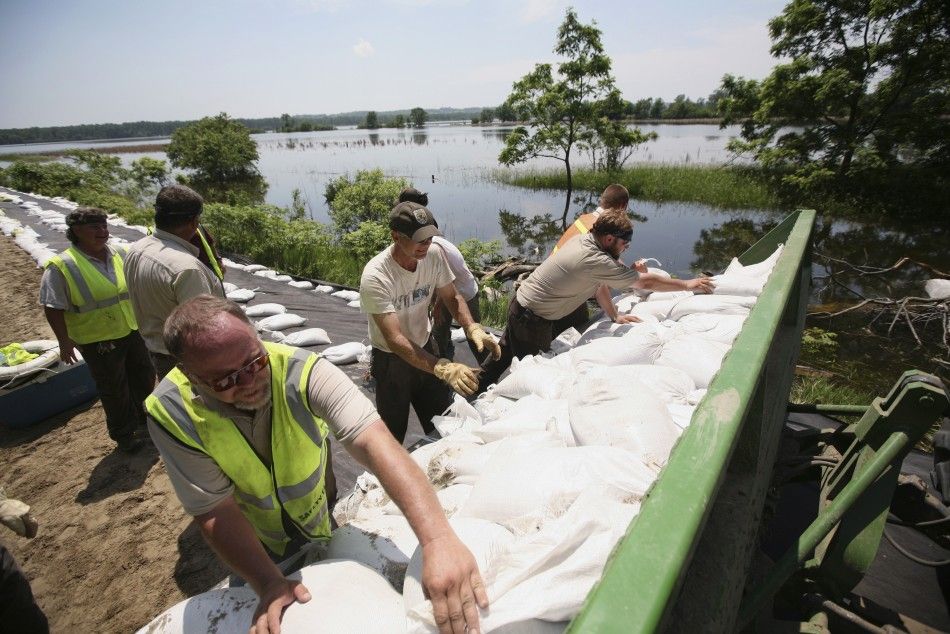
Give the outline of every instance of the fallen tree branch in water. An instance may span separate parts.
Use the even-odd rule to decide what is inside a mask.
[[[815,256],[822,259],[842,265],[859,276],[874,275],[880,275],[895,271],[907,264],[912,264],[929,271],[940,277],[946,278],[950,278],[950,273],[941,271],[926,263],[919,262],[908,257],[902,257],[890,267],[876,267],[864,265],[855,265],[847,261],[835,258],[823,253],[816,252]]]

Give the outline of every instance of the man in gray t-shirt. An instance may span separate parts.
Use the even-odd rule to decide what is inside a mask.
[[[425,433],[433,432],[432,417],[441,413],[453,402],[450,388],[465,396],[472,394],[477,386],[477,369],[444,358],[431,337],[431,324],[428,311],[432,298],[437,295],[461,326],[479,351],[488,348],[496,358],[500,351],[497,342],[470,315],[466,303],[453,284],[454,277],[440,250],[432,245],[432,238],[441,234],[430,211],[420,204],[406,201],[395,206],[390,215],[392,244],[368,262],[363,271],[360,284],[361,310],[369,315],[369,333],[372,346],[371,373],[376,382],[376,405],[383,419],[395,437],[402,443],[406,433],[410,404],[414,408]]]
[[[509,306],[507,326],[501,340],[501,356],[484,362],[479,385],[479,394],[497,381],[515,357],[520,358],[549,350],[552,340],[569,327],[581,328],[583,324],[576,323],[576,310],[593,295],[606,315],[617,323],[630,323],[640,321],[636,316],[619,314],[610,294],[610,289],[641,288],[655,290],[692,290],[708,293],[713,286],[706,277],[689,280],[668,279],[654,274],[640,272],[623,264],[619,259],[630,243],[633,231],[632,224],[625,210],[614,209],[601,213],[589,233],[574,236],[533,271],[519,287]]]
[[[478,629],[478,608],[489,605],[474,557],[453,532],[425,475],[395,439],[364,396],[340,370],[305,350],[261,342],[246,315],[233,301],[202,294],[178,306],[166,321],[163,338],[167,350],[176,358],[179,366],[167,375],[147,400],[149,430],[162,456],[176,493],[217,555],[255,590],[260,599],[251,630],[276,631],[285,606],[310,600],[310,591],[332,592],[332,588],[309,588],[287,577],[274,562],[288,559],[301,544],[330,535],[324,491],[327,429],[337,437],[351,455],[373,473],[406,518],[418,538],[422,554],[422,581],[438,621],[452,620],[461,629]]]

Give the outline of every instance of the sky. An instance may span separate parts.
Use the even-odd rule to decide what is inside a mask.
[[[235,118],[395,109],[493,106],[505,101],[513,83],[539,63],[558,61],[552,49],[567,6],[573,6],[582,22],[596,21],[619,88],[627,100],[684,94],[694,99],[710,95],[726,72],[751,78],[765,77],[776,61],[769,54],[768,20],[780,13],[787,0],[620,0],[614,1],[506,0],[31,0],[1,0],[0,9],[0,128],[136,121],[191,120],[223,111]]]

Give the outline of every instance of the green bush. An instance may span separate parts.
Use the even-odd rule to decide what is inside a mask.
[[[367,261],[381,251],[391,243],[390,229],[382,223],[374,221],[363,221],[357,229],[343,236],[342,242],[343,246],[350,250],[360,261]]]
[[[487,264],[500,258],[502,245],[500,240],[484,241],[474,238],[470,238],[463,241],[457,245],[469,269],[473,271],[479,271]]]
[[[409,186],[409,182],[402,178],[387,178],[380,169],[368,171],[358,171],[354,179],[350,180],[346,175],[332,181],[327,185],[325,194],[329,207],[329,212],[336,231],[341,236],[356,230],[363,222],[372,221],[388,225],[388,214],[395,204],[402,189]]]

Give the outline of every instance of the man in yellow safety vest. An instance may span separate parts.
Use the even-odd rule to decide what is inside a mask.
[[[66,216],[67,236],[73,245],[48,261],[41,283],[40,303],[59,344],[61,359],[69,365],[76,361],[75,347],[79,349],[96,383],[105,414],[109,434],[121,451],[130,453],[138,450],[142,444],[133,434],[145,424],[143,401],[154,386],[155,374],[131,307],[124,272],[125,248],[116,249],[108,245],[109,233],[104,212],[96,208],[82,207]]]
[[[287,560],[307,542],[331,535],[326,491],[327,439],[330,432],[356,459],[373,472],[418,536],[423,556],[422,581],[433,604],[434,616],[442,632],[478,631],[478,606],[487,607],[487,596],[473,556],[453,532],[425,475],[391,434],[371,403],[342,371],[312,352],[280,344],[262,342],[241,308],[230,300],[203,294],[184,302],[171,313],[164,327],[165,346],[178,362],[146,401],[149,431],[161,454],[178,497],[218,556],[256,591],[260,600],[254,619],[255,632],[275,631],[285,605],[308,601],[311,593],[300,582],[288,579],[275,562]]]

